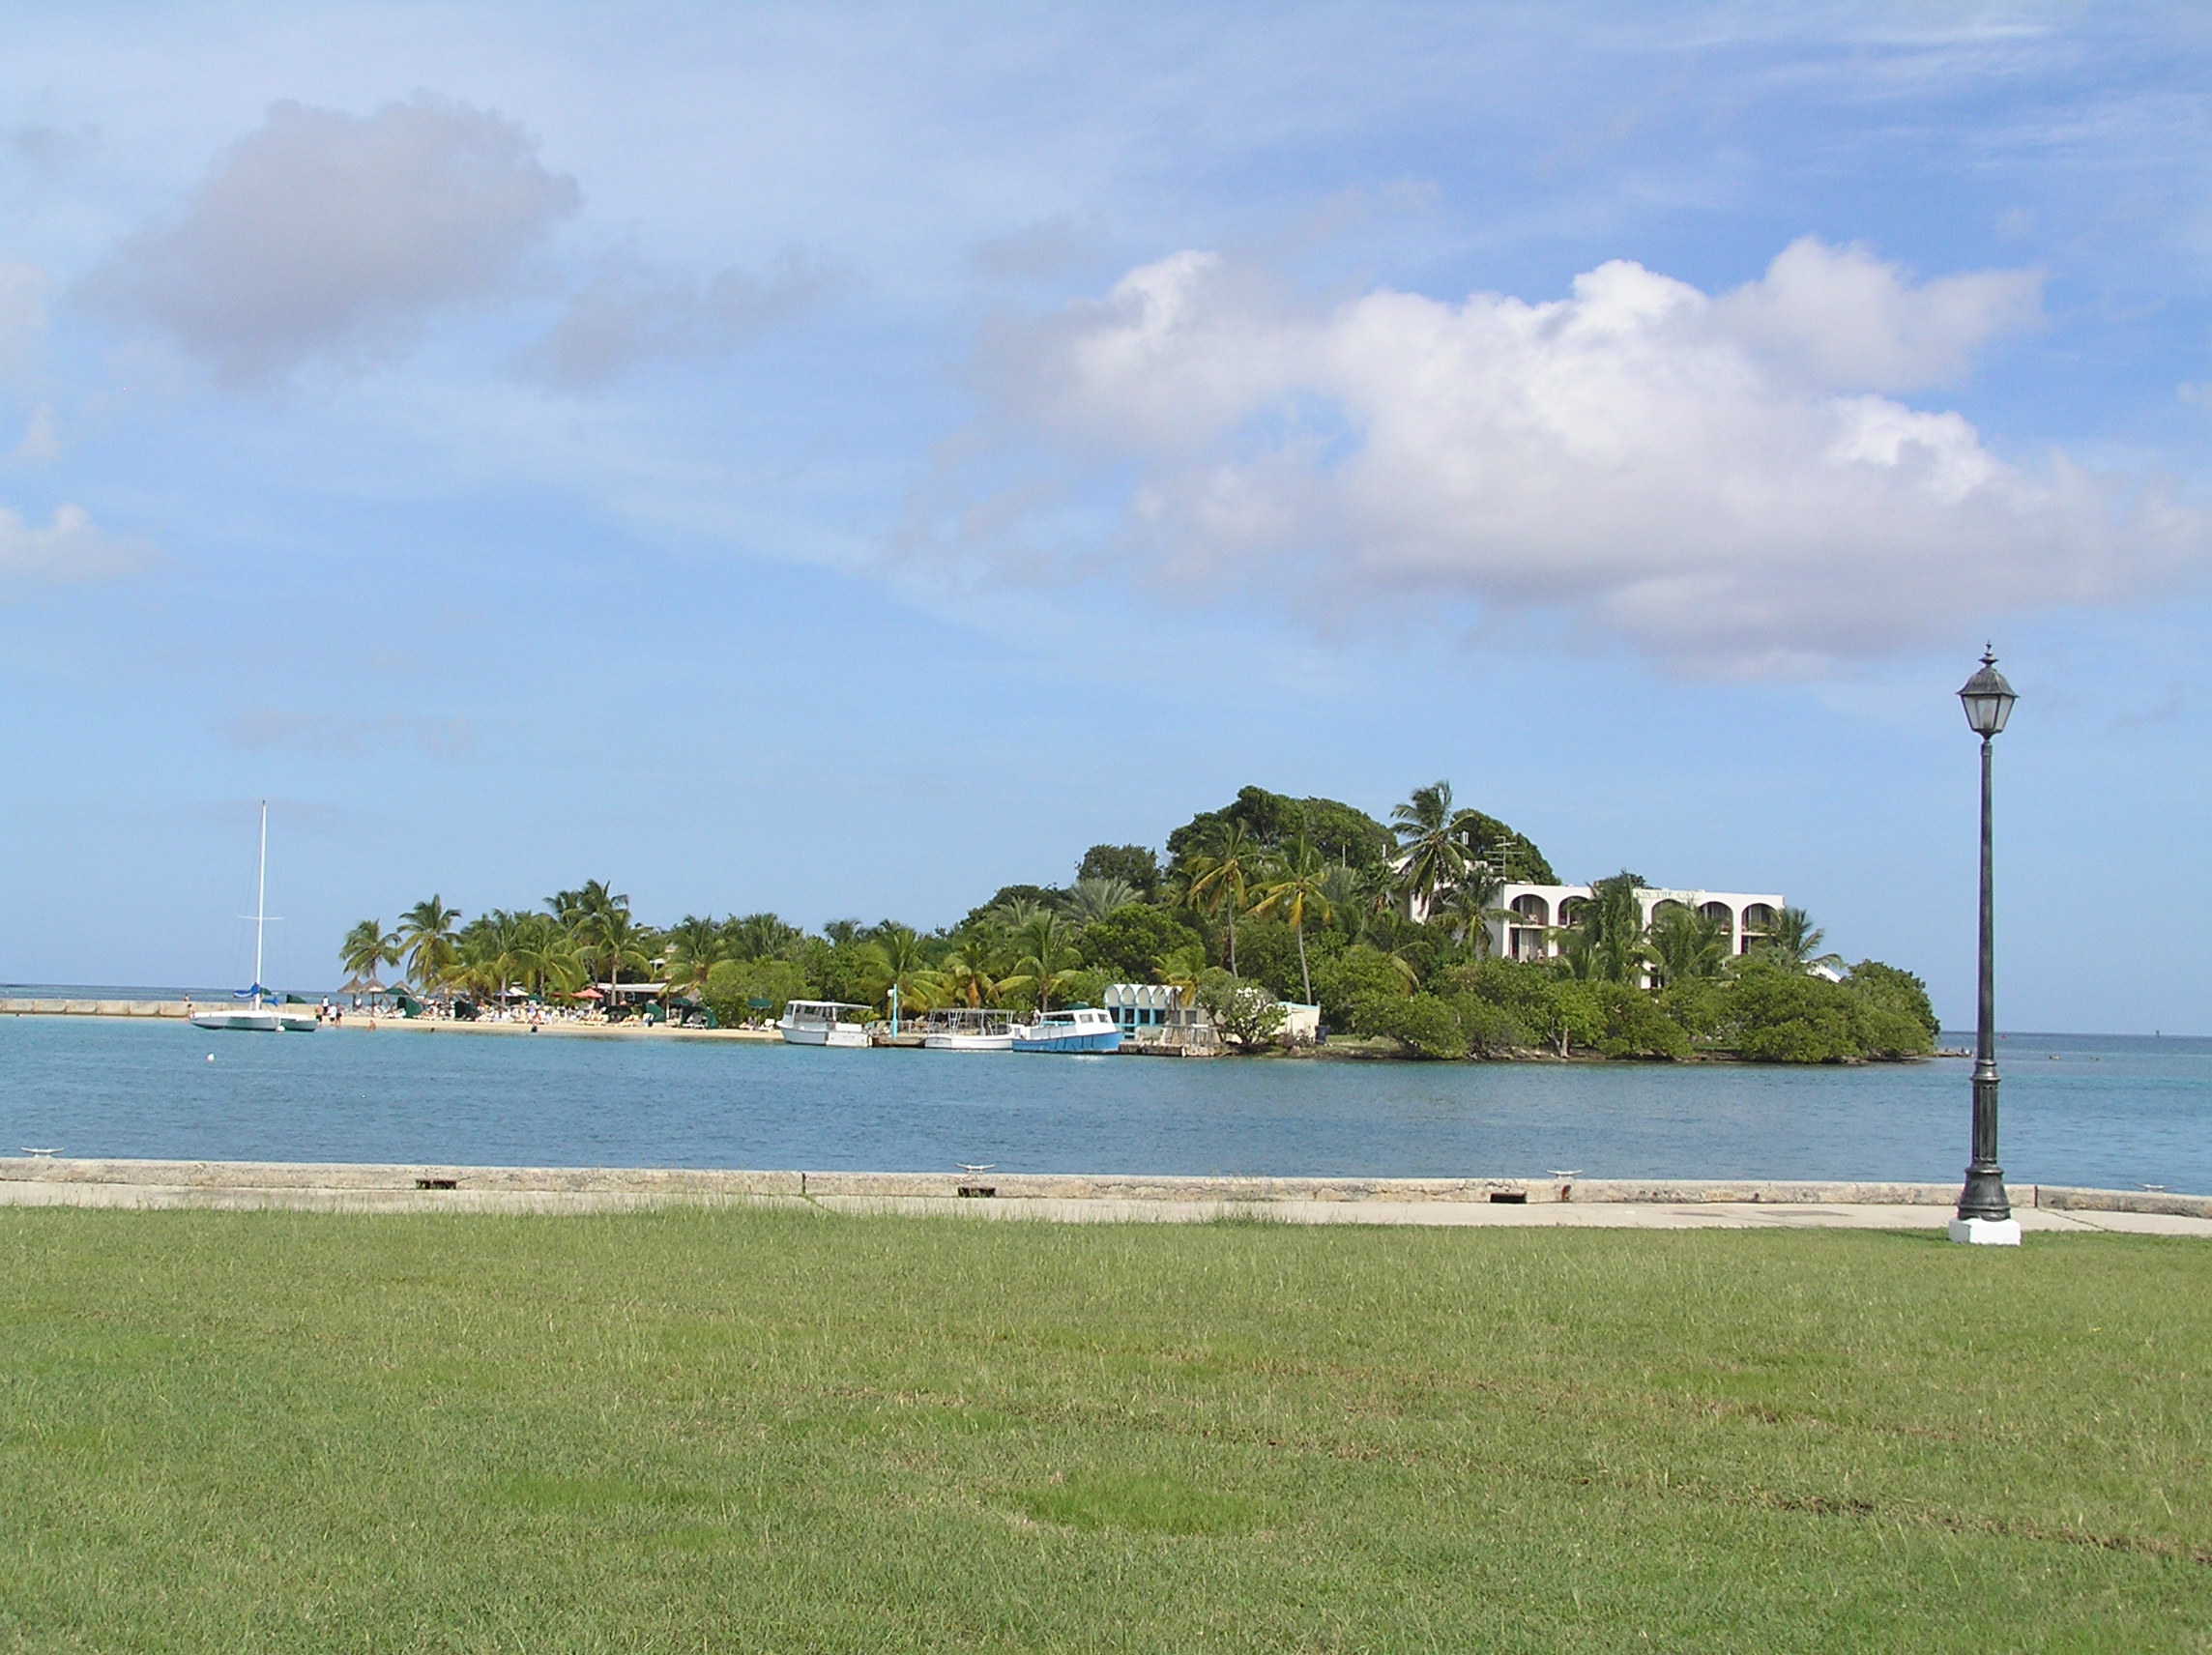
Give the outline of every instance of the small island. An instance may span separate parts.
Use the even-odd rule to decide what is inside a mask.
[[[1352,804],[1252,788],[1167,833],[1164,847],[1093,845],[1064,886],[1005,885],[954,925],[926,933],[896,920],[837,919],[811,933],[771,913],[647,925],[604,881],[555,893],[538,908],[463,915],[434,895],[407,910],[394,930],[372,918],[351,929],[340,949],[349,993],[393,997],[406,1014],[676,1021],[729,1027],[772,1021],[792,1000],[840,1001],[912,1018],[934,1009],[1002,1007],[1014,1013],[1141,1001],[1173,1007],[1212,1052],[1356,1059],[1829,1062],[1912,1060],[1932,1055],[1939,1029],[1921,978],[1872,959],[1847,967],[1804,912],[1780,900],[1657,889],[1631,872],[1565,886],[1532,840],[1489,814],[1455,804],[1448,781],[1412,789],[1383,823]],[[402,966],[406,986],[386,987],[379,972]]]

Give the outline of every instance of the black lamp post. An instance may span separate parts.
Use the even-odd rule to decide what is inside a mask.
[[[1972,1076],[1972,1155],[1950,1232],[1953,1240],[2016,1245],[2020,1238],[1997,1160],[1999,1081],[1994,1055],[1994,1018],[1992,769],[1993,739],[2004,729],[2017,695],[1995,666],[1994,653],[1986,649],[1980,668],[1959,692],[1968,725],[1981,739],[1981,792],[1979,968],[1976,1054]]]

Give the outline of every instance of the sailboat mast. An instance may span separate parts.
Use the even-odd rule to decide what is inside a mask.
[[[267,829],[267,805],[264,799],[261,806],[256,909],[256,954],[252,981],[254,989],[253,1002],[257,1010],[261,1003],[261,978],[263,971],[263,930],[265,919],[266,851]]]

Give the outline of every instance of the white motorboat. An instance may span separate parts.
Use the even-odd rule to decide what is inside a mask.
[[[1029,1024],[1012,1028],[1012,1051],[1038,1053],[1116,1053],[1121,1044],[1122,1032],[1109,1012],[1090,1007],[1077,1007],[1066,1010],[1048,1012]]]
[[[777,1026],[786,1044],[842,1047],[867,1047],[871,1038],[864,1024],[844,1018],[843,1012],[866,1012],[870,1007],[845,1002],[796,1000],[789,1002]]]
[[[1004,1052],[1013,1049],[1011,1015],[1002,1008],[948,1007],[929,1012],[923,1026],[923,1046],[924,1050],[973,1052]]]
[[[234,998],[247,1003],[234,1009],[194,1012],[190,1019],[192,1026],[209,1031],[268,1032],[286,1031],[313,1032],[320,1025],[317,1016],[283,1011],[283,997],[261,985],[266,902],[267,804],[261,803],[255,928],[255,954],[252,987],[235,992]]]

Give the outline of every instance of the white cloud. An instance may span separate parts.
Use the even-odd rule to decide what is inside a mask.
[[[0,507],[0,594],[11,587],[93,582],[138,571],[153,561],[154,550],[142,542],[98,529],[82,509],[70,504],[57,507],[47,527],[40,529],[26,524],[16,513]]]
[[[366,752],[412,748],[438,757],[452,757],[474,750],[480,736],[474,723],[465,717],[438,717],[389,712],[373,718],[272,709],[240,713],[225,722],[223,732],[231,745],[247,751],[279,749],[316,756],[354,757]]]
[[[34,411],[28,421],[20,442],[9,457],[15,463],[43,467],[51,465],[61,457],[62,450],[50,405],[42,403]]]
[[[1999,458],[1959,413],[1918,410],[1877,392],[1957,377],[1987,339],[2039,320],[2035,276],[1994,272],[1913,285],[1898,268],[1808,239],[1785,250],[1761,279],[1718,298],[1623,260],[1577,276],[1569,298],[1541,304],[1483,293],[1456,305],[1382,289],[1315,315],[1211,253],[1187,250],[1130,272],[1108,295],[986,342],[986,383],[1008,421],[1090,467],[1135,469],[1124,502],[1122,555],[1183,580],[1291,589],[1339,606],[1459,597],[1500,612],[1553,611],[1619,636],[1687,671],[1809,671],[1944,634],[1994,609],[2095,600],[2139,592],[2205,562],[2206,520],[2139,480],[2093,475],[2056,454],[2033,471]]]
[[[1792,364],[1814,385],[1905,392],[1953,381],[1967,372],[1973,352],[1994,335],[2041,325],[2041,276],[2027,271],[1982,272],[1937,278],[1914,287],[1900,265],[1880,262],[1861,247],[1835,248],[1805,236],[1775,258],[1764,277],[1723,296],[1712,308],[1723,330],[1781,364]]]
[[[571,294],[560,321],[527,357],[525,366],[554,383],[587,390],[600,386],[651,360],[689,360],[726,354],[763,331],[799,314],[829,293],[839,279],[832,271],[797,249],[786,252],[764,278],[730,267],[701,285],[679,277],[630,271],[604,275]]]
[[[20,380],[30,368],[36,348],[46,328],[45,275],[38,266],[0,257],[0,384]]]
[[[426,93],[364,117],[285,102],[271,106],[265,124],[219,154],[179,218],[132,239],[86,282],[88,297],[111,309],[151,323],[233,383],[264,382],[312,359],[356,365],[389,357],[412,344],[429,316],[449,307],[496,300],[512,289],[520,261],[580,199],[573,180],[546,172],[522,128],[508,119]]]

